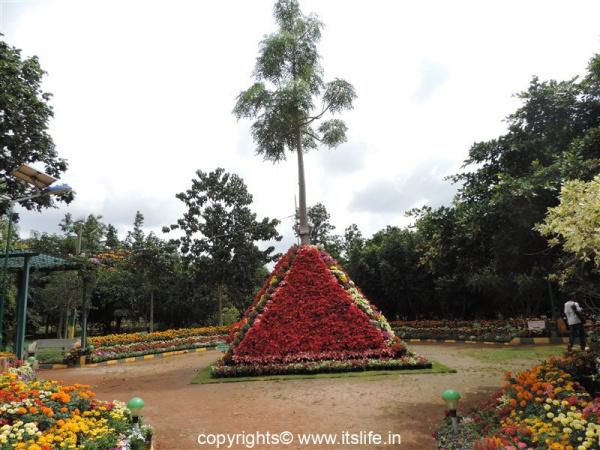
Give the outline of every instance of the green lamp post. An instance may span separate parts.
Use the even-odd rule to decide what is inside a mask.
[[[135,398],[130,399],[127,405],[127,407],[131,412],[133,420],[134,428],[139,429],[139,419],[141,410],[144,405],[144,400],[138,397],[133,397]]]
[[[458,420],[456,411],[459,399],[461,398],[460,394],[453,390],[449,389],[444,391],[442,395],[442,399],[446,402],[450,415],[452,421],[454,434],[458,434]]]

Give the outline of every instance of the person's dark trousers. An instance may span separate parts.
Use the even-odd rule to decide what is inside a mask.
[[[586,340],[584,327],[582,322],[577,324],[569,325],[569,344],[571,348],[574,345],[575,337],[578,336],[580,341],[580,346],[583,351],[586,347]]]

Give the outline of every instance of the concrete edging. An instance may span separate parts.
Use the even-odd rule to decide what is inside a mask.
[[[412,342],[416,343],[423,342],[448,343],[480,344],[483,345],[497,345],[501,346],[516,345],[537,345],[560,344],[564,344],[568,343],[568,337],[531,337],[529,338],[514,338],[509,342],[495,342],[483,341],[461,340],[457,340],[449,339],[445,340],[441,339],[406,339],[405,342]]]
[[[70,365],[62,364],[39,364],[39,369],[64,369],[82,367],[92,367],[121,364],[147,360],[164,357],[168,357],[173,356],[191,353],[199,353],[209,351],[221,351],[226,349],[220,346],[213,346],[211,347],[205,347],[173,351],[161,353],[143,355],[134,357],[123,358],[115,360],[109,360],[96,363]]]
[[[64,369],[78,367],[94,367],[108,365],[114,365],[135,362],[163,357],[167,357],[190,353],[196,353],[208,351],[223,351],[224,347],[214,346],[212,347],[206,347],[153,354],[139,356],[86,364],[79,364],[72,366],[61,364],[39,364],[39,369]],[[527,337],[523,338],[514,338],[509,342],[497,342],[481,341],[444,339],[406,339],[405,342],[416,343],[424,342],[443,343],[459,343],[475,345],[477,344],[484,345],[503,346],[526,345],[547,345],[551,344],[555,345],[568,343],[568,337]]]

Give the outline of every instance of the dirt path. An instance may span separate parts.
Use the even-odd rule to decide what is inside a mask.
[[[473,352],[493,352],[496,347],[455,344],[412,344],[410,348],[459,372],[452,374],[403,374],[379,377],[274,381],[196,385],[190,384],[196,373],[215,361],[218,356],[216,352],[198,353],[113,366],[64,370],[42,370],[40,378],[63,380],[65,384],[81,383],[90,384],[99,399],[128,401],[133,396],[143,397],[146,405],[143,411],[145,421],[156,428],[155,450],[214,449],[218,445],[198,444],[198,434],[244,434],[261,433],[264,440],[267,433],[292,432],[295,441],[288,445],[254,445],[254,449],[384,449],[425,450],[434,448],[431,435],[444,413],[444,405],[440,397],[444,389],[453,388],[463,395],[459,411],[465,411],[503,385],[505,371],[521,371],[533,365],[535,360],[512,360],[508,363],[484,363],[473,357]],[[328,433],[337,435],[338,444],[300,444],[297,433]],[[401,436],[402,445],[367,444],[368,432],[379,433],[385,442],[390,432]],[[364,444],[340,445],[344,432],[354,434],[353,440]],[[252,448],[247,437],[246,446],[241,443],[229,447],[235,449]],[[227,443],[219,448],[229,448]]]

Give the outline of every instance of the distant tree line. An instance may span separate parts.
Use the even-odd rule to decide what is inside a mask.
[[[210,173],[198,172],[190,190],[176,196],[189,207],[183,217],[163,231],[179,230],[183,236],[168,240],[144,231],[144,215],[138,211],[135,215],[132,228],[123,240],[119,239],[117,230],[113,225],[104,223],[101,216],[93,215],[76,220],[68,213],[60,223],[61,234],[32,232],[29,238],[20,240],[16,235],[12,242],[16,247],[69,258],[80,263],[78,271],[32,272],[28,316],[29,332],[67,334],[68,328],[81,319],[84,294],[89,305],[88,322],[99,333],[121,332],[123,323],[132,324],[147,330],[226,324],[237,320],[267,276],[266,264],[278,258],[272,245],[261,251],[256,242],[282,239],[274,228],[279,222],[265,218],[259,221],[250,209],[252,199],[241,177],[218,169]],[[14,317],[16,280],[12,275],[7,317]]]
[[[532,316],[549,313],[548,280],[561,300],[572,295],[592,307],[598,306],[600,252],[598,239],[600,196],[600,56],[592,57],[585,76],[563,81],[542,81],[534,76],[527,90],[518,95],[523,104],[507,118],[507,132],[493,140],[473,144],[461,172],[448,178],[459,186],[452,204],[436,208],[426,206],[407,212],[414,222],[407,230],[391,225],[369,237],[362,236],[359,225],[353,224],[337,235],[325,205],[319,203],[298,212],[294,231],[305,239],[307,222],[310,244],[322,243],[345,268],[359,287],[390,318]],[[61,234],[33,232],[28,239],[14,239],[14,245],[61,256],[70,256],[81,263],[79,271],[36,273],[32,276],[28,322],[35,330],[48,329],[63,335],[80,318],[83,296],[89,302],[89,323],[103,333],[120,331],[123,323],[141,324],[148,329],[219,324],[235,320],[267,276],[266,265],[278,258],[272,245],[261,251],[257,244],[280,239],[276,219],[258,219],[251,210],[252,198],[241,178],[220,168],[208,173],[198,170],[189,190],[175,195],[188,209],[178,221],[162,228],[172,239],[144,233],[144,215],[138,211],[125,238],[120,240],[118,230],[95,215],[75,219],[67,213],[60,225]],[[19,51],[0,42],[0,57],[3,63],[0,135],[0,170],[7,174],[22,162],[43,162],[48,172],[58,177],[67,167],[67,162],[59,158],[46,128],[53,111],[47,104],[50,95],[40,90],[43,73],[36,58],[22,60]],[[283,158],[284,150],[304,151],[290,140],[291,130],[269,135],[261,132],[278,128],[277,110],[290,111],[271,102],[273,93],[264,90],[261,81],[277,82],[277,67],[284,67],[283,53],[272,60],[259,60],[258,83],[240,95],[234,111],[238,118],[257,118],[253,130],[259,154],[276,161]],[[346,82],[323,85],[319,73],[314,88],[299,96],[288,96],[291,103],[319,94],[322,86],[336,112],[350,108],[356,94]],[[284,13],[278,22],[286,37],[308,24],[317,32],[321,25],[301,15],[296,1],[276,3],[276,12],[283,13],[287,7],[295,21],[288,23]],[[338,145],[345,137],[343,123],[333,120],[320,131],[327,144]],[[16,279],[11,274],[3,330],[9,335],[14,317]],[[5,175],[0,191],[10,199],[26,194],[22,184]],[[309,131],[311,102],[307,100],[301,121],[289,128],[296,133]],[[8,202],[0,199],[0,230],[5,240]],[[23,206],[37,210],[51,205],[51,198],[39,198]],[[303,85],[295,73],[289,89]],[[307,54],[315,55],[316,34]],[[272,43],[278,34],[264,40],[265,50]],[[56,200],[71,201],[71,193]],[[317,145],[302,141],[307,150]]]
[[[358,239],[344,258],[347,270],[364,292],[392,318],[453,317],[535,316],[549,313],[548,279],[560,301],[573,296],[593,308],[597,307],[600,294],[600,248],[598,244],[600,193],[598,177],[600,171],[600,55],[591,59],[586,76],[565,81],[541,81],[535,76],[526,90],[518,95],[523,105],[509,116],[507,133],[490,141],[475,143],[471,148],[462,172],[449,178],[460,187],[451,205],[438,208],[425,207],[408,212],[415,225],[405,230],[390,226],[367,239]],[[334,249],[338,238],[332,238]]]

